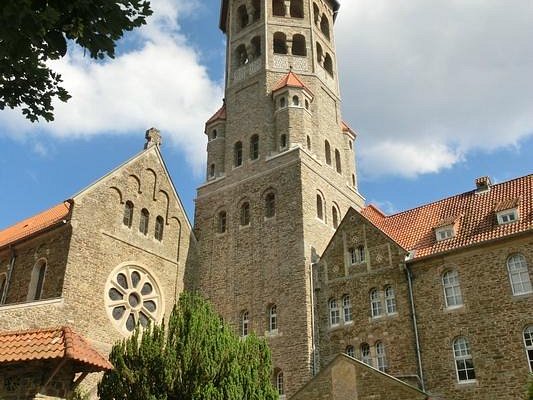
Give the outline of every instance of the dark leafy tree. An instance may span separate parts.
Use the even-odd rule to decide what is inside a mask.
[[[159,326],[151,326],[143,331],[136,330],[132,336],[115,345],[109,357],[115,369],[105,374],[98,387],[98,394],[102,400],[237,400],[273,400],[279,398],[271,383],[271,363],[270,352],[265,342],[252,335],[243,340],[236,336],[212,309],[211,305],[198,295],[185,293],[174,308],[167,324]]]
[[[46,63],[50,60],[56,60],[66,55],[67,47],[67,40],[72,40],[84,49],[93,59],[114,58],[115,42],[123,36],[125,31],[129,31],[146,23],[146,18],[152,13],[148,0],[2,0],[0,4],[0,109],[21,107],[24,115],[34,123],[41,117],[48,121],[54,120],[52,101],[55,97],[64,102],[70,98],[69,92],[60,85],[62,81],[60,74],[52,71]]]

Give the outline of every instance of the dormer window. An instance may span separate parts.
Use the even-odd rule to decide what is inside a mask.
[[[455,230],[453,225],[449,225],[447,226],[438,228],[435,230],[436,236],[437,241],[441,241],[449,239],[455,236]]]
[[[498,224],[502,225],[505,224],[512,223],[518,220],[519,219],[518,212],[518,211],[515,207],[514,209],[510,209],[502,211],[497,213],[497,216]]]

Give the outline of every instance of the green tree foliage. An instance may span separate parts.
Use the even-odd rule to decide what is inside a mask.
[[[111,351],[110,359],[115,369],[105,374],[98,387],[98,394],[102,400],[233,400],[273,400],[279,398],[271,383],[271,363],[270,352],[265,342],[252,335],[243,340],[236,336],[214,311],[209,303],[196,294],[184,293],[174,308],[167,324],[151,326],[143,331],[136,330],[132,336],[116,344]]]
[[[529,377],[528,385],[527,398],[529,400],[533,400],[533,374],[530,374]]]
[[[61,76],[48,68],[47,61],[61,59],[67,52],[67,40],[72,40],[84,49],[93,59],[114,58],[115,42],[122,37],[123,33],[145,24],[146,18],[152,13],[148,0],[2,0],[0,4],[0,109],[22,107],[22,113],[33,123],[41,117],[48,121],[54,120],[52,101],[55,97],[64,102],[71,97],[61,85]]]

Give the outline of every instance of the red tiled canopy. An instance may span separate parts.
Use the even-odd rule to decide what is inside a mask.
[[[51,227],[60,222],[68,217],[71,207],[71,202],[65,201],[51,208],[0,231],[0,248],[19,240],[30,236]]]
[[[273,92],[275,92],[282,89],[286,87],[290,87],[301,88],[307,90],[311,95],[312,93],[311,92],[300,79],[296,74],[291,71],[285,75],[282,79],[280,79],[274,87],[272,91]]]
[[[78,365],[80,371],[93,372],[98,372],[114,369],[108,360],[101,355],[81,336],[76,333],[69,327],[61,327],[59,328],[41,329],[0,333],[0,365],[32,361],[67,359]]]

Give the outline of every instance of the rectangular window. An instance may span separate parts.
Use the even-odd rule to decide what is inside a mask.
[[[452,226],[445,226],[447,227],[440,228],[435,231],[437,241],[441,241],[454,237],[455,235],[454,227]]]
[[[498,224],[503,225],[501,224],[506,224],[514,222],[518,220],[518,213],[517,209],[511,209],[509,210],[505,210],[497,213]]]

